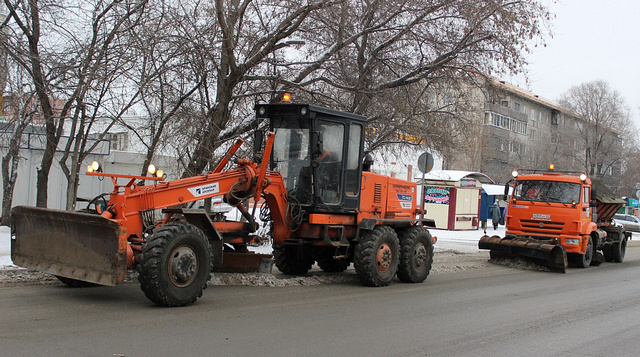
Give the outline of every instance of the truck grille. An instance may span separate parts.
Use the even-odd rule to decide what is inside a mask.
[[[561,233],[564,227],[564,222],[539,221],[526,220],[520,220],[523,232],[532,233]]]

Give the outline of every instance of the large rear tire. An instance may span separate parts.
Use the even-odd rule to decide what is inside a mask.
[[[314,261],[311,259],[303,255],[299,256],[297,249],[301,249],[301,247],[288,245],[279,245],[273,244],[273,254],[276,266],[282,273],[289,275],[306,275],[312,266]]]
[[[201,297],[210,277],[211,267],[211,248],[207,238],[201,230],[194,226],[186,223],[177,222],[166,224],[157,229],[149,238],[147,243],[143,246],[140,263],[138,267],[139,275],[138,279],[142,289],[148,299],[160,306],[172,307],[189,305]]]
[[[399,241],[396,233],[392,228],[385,226],[377,226],[373,230],[366,233],[360,238],[359,244],[355,247],[354,262],[355,268],[363,284],[369,286],[386,286],[390,284],[397,272],[399,259]]]
[[[397,274],[398,278],[403,282],[408,283],[420,283],[426,279],[430,271],[433,260],[433,245],[430,233],[425,227],[419,226],[414,226],[399,232],[400,252],[399,264]]]
[[[627,239],[627,235],[623,232],[620,233],[620,238],[618,242],[613,244],[612,247],[612,261],[618,263],[620,263],[624,261],[625,253],[626,255]]]

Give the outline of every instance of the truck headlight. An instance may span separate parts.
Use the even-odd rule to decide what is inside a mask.
[[[565,244],[570,245],[579,245],[579,239],[565,239]]]

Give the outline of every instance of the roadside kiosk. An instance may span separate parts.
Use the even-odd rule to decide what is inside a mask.
[[[435,220],[436,228],[451,230],[478,230],[480,223],[480,199],[482,184],[494,184],[493,180],[486,175],[478,172],[451,170],[434,170],[424,176],[424,184],[420,178],[419,182],[424,186],[424,193],[426,216]]]

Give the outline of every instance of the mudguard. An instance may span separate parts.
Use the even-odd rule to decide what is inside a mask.
[[[119,250],[119,228],[117,222],[104,218],[100,215],[23,206],[17,206],[12,209],[12,226],[11,257],[14,264],[28,269],[93,283],[112,286],[126,278],[126,251]]]

